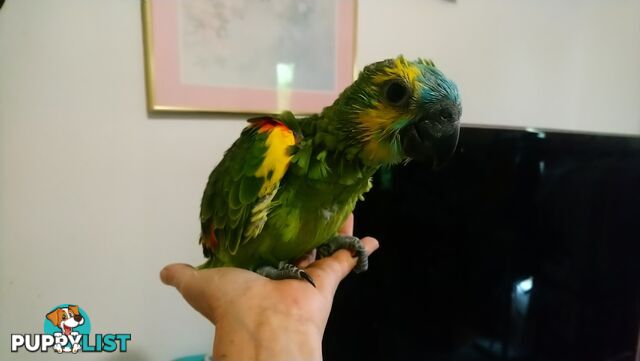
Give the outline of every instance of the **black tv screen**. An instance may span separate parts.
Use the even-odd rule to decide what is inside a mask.
[[[339,288],[323,342],[325,360],[529,360],[632,361],[636,355],[640,312],[640,137],[463,127],[455,156],[442,169],[432,170],[417,162],[382,170],[375,175],[373,188],[356,207],[356,236],[375,236],[382,246],[371,257],[369,270],[362,274],[348,276]]]

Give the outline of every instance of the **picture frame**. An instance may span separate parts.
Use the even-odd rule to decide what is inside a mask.
[[[275,114],[288,110],[301,115],[319,112],[334,101],[343,89],[354,81],[357,0],[141,0],[144,36],[147,107],[150,112],[219,112],[226,113]]]

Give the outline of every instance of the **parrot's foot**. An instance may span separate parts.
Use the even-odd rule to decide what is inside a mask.
[[[336,236],[331,239],[317,248],[317,258],[323,258],[329,256],[340,249],[346,249],[351,251],[354,256],[358,258],[357,263],[353,270],[356,273],[360,273],[366,271],[368,268],[368,257],[364,247],[359,238],[351,236]]]
[[[294,279],[305,280],[310,283],[313,287],[317,287],[316,286],[313,279],[308,273],[301,269],[291,264],[284,262],[280,262],[277,268],[270,266],[265,266],[257,269],[255,272],[265,277],[275,280],[290,279]]]

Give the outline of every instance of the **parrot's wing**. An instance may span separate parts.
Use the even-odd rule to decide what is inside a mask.
[[[266,221],[274,197],[291,161],[291,148],[296,142],[293,131],[281,122],[271,117],[262,117],[248,120],[251,124],[244,129],[240,137],[225,154],[223,159],[210,175],[202,200],[200,217],[202,228],[201,242],[205,256],[209,258],[218,247],[225,247],[230,254],[235,254],[240,246],[259,234]]]

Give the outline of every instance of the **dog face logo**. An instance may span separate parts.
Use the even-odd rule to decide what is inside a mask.
[[[56,336],[62,342],[56,342],[53,348],[57,353],[68,352],[75,353],[82,349],[81,340],[83,334],[89,334],[90,330],[90,323],[88,317],[81,308],[76,305],[64,304],[56,307],[46,314],[46,318],[44,328],[45,333]]]
[[[63,307],[57,308],[52,311],[46,315],[46,318],[63,331],[63,334],[69,336],[72,332],[72,330],[80,325],[84,324],[85,321],[82,315],[80,314],[78,306],[74,305],[70,305],[67,307]]]

